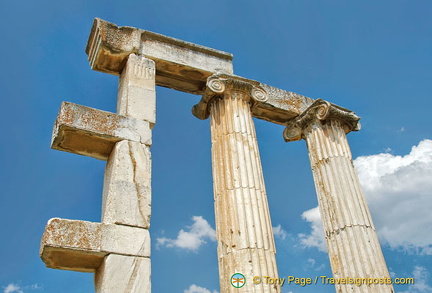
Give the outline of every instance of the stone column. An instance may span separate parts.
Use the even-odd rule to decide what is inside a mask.
[[[148,229],[150,224],[151,208],[151,129],[155,122],[155,65],[153,61],[131,54],[128,59],[120,77],[117,114],[98,110],[70,103],[63,103],[56,121],[53,133],[52,148],[88,156],[107,161],[103,190],[102,223],[96,223],[55,218],[48,222],[42,240],[40,254],[47,267],[53,268],[95,273],[95,287],[97,293],[151,293],[150,246],[150,237]]]
[[[329,256],[334,278],[389,278],[389,273],[381,249],[371,217],[358,177],[353,165],[351,153],[346,137],[347,132],[361,129],[358,121],[360,118],[350,111],[322,100],[318,100],[297,118],[289,122],[284,132],[284,137],[286,141],[305,139],[307,144],[324,230]],[[344,285],[336,285],[336,292],[387,292],[394,292],[392,285],[386,284],[377,284],[356,286],[354,283]]]
[[[107,163],[105,175],[103,195],[102,218],[102,223],[130,226],[145,230],[150,227],[151,207],[151,161],[150,146],[140,142],[124,140],[116,143]],[[155,62],[149,59],[131,54],[120,76],[117,106],[117,114],[149,122],[150,129],[155,123],[155,109],[156,105],[155,94]],[[138,293],[151,292],[151,275],[150,258],[133,255],[129,256],[114,254],[110,254],[104,258],[103,262],[96,272],[95,277],[96,292],[101,293],[133,292]]]
[[[208,78],[206,93],[201,101],[193,110],[194,114],[206,107],[211,120],[212,150],[212,158],[214,189],[216,226],[218,249],[220,284],[220,292],[280,292],[280,288],[262,284],[256,285],[252,282],[252,276],[264,276],[277,277],[274,240],[257,141],[254,125],[251,114],[251,107],[255,100],[264,101],[268,97],[262,88],[239,79],[221,75]],[[230,283],[230,278],[235,273],[242,273],[246,278],[246,284],[240,289],[234,288]]]

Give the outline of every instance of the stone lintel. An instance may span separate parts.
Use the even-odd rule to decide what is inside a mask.
[[[264,92],[263,98],[259,94],[254,97],[252,97],[254,101],[252,109],[252,114],[254,117],[278,124],[285,125],[286,121],[298,116],[312,104],[314,100],[310,98],[291,92],[276,88],[259,82],[254,80],[244,78],[239,76],[226,74],[216,74],[208,78],[205,91],[201,100],[198,104],[194,106],[192,111],[195,116],[200,119],[207,119],[209,115],[208,103],[214,98],[221,95],[221,93],[215,92],[211,89],[210,83],[215,80],[221,81],[222,83],[233,82],[240,84],[249,84],[251,87]]]
[[[150,236],[148,230],[129,226],[89,222],[85,221],[54,218],[49,220],[42,238],[40,250],[40,255],[47,267],[51,268],[69,270],[84,272],[95,272],[102,262],[105,256],[109,254],[113,254],[131,256],[150,257]]]
[[[162,86],[189,93],[200,95],[205,94],[207,79],[214,74],[225,74],[257,84],[266,91],[269,97],[265,103],[256,103],[252,111],[254,117],[279,124],[284,124],[288,120],[298,115],[313,103],[313,99],[308,98],[301,95],[237,76],[233,75],[232,54],[213,49],[155,33],[131,27],[121,27],[96,17],[93,24],[86,49],[92,69],[116,75],[120,75],[126,63],[128,56],[132,53],[143,56],[154,61],[156,66],[156,84]]]
[[[152,142],[149,122],[104,111],[67,102],[63,102],[56,120],[53,132],[51,146],[54,149],[92,157],[103,160],[107,160],[116,142],[124,140],[136,141],[150,146]]]
[[[202,46],[159,34],[131,27],[121,27],[96,17],[93,24],[86,48],[86,52],[92,69],[116,75],[120,74],[126,62],[128,56],[132,53],[143,56],[154,61],[156,66],[156,84],[162,86],[190,93],[200,94],[205,85],[206,78],[217,72],[233,74],[232,54]]]

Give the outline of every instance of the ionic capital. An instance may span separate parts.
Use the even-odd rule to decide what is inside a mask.
[[[359,120],[361,119],[352,111],[323,100],[318,98],[312,105],[308,107],[305,111],[295,118],[288,121],[287,125],[283,133],[284,138],[286,142],[293,141],[297,141],[302,139],[306,130],[312,125],[316,123],[324,124],[328,121],[333,120],[339,120],[346,134],[351,131],[359,131],[361,127]]]
[[[258,102],[265,103],[268,99],[268,93],[261,87],[259,83],[236,76],[223,74],[215,74],[207,79],[205,91],[200,102],[192,108],[192,112],[198,119],[207,119],[209,116],[209,106],[213,100],[225,98],[237,98],[244,99],[252,105]]]

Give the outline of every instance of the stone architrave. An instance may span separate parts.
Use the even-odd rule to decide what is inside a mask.
[[[351,152],[346,136],[347,132],[360,130],[359,117],[351,111],[322,100],[316,100],[307,110],[298,117],[289,122],[284,132],[284,137],[287,142],[304,138],[307,144],[318,200],[329,256],[334,278],[376,278],[376,280],[390,277],[382,252],[372,220],[357,174],[353,165]],[[354,284],[336,284],[336,292],[358,292],[365,293],[394,292],[392,284],[365,284],[358,286]]]
[[[117,114],[106,112],[70,103],[63,103],[56,121],[53,133],[52,147],[56,149],[107,160],[103,192],[102,223],[96,223],[58,219],[51,219],[48,223],[42,239],[40,254],[47,267],[95,273],[95,285],[97,293],[151,293],[150,244],[149,228],[151,213],[151,129],[155,123],[155,65],[152,60],[131,54],[120,76],[117,109]]]
[[[214,189],[216,225],[218,248],[220,287],[221,292],[235,292],[239,289],[233,287],[230,283],[231,276],[235,273],[241,273],[248,277],[257,276],[266,276],[277,277],[274,239],[265,188],[256,135],[251,113],[251,108],[255,101],[265,101],[268,97],[264,89],[241,79],[225,75],[216,75],[208,79],[206,92],[200,103],[208,106],[211,123],[212,145],[212,158]],[[279,286],[273,286],[262,284],[256,285],[249,279],[242,288],[242,292],[280,292]],[[194,109],[194,114],[201,108],[198,104]]]
[[[224,74],[229,75],[233,74],[232,54],[141,29],[125,26],[121,27],[101,19],[95,18],[88,41],[86,51],[92,69],[106,73],[120,75],[129,55],[134,54],[145,57],[154,61],[156,69],[156,84],[162,86],[189,93],[203,95],[206,90],[207,78],[215,74]],[[260,119],[283,125],[287,120],[295,117],[305,110],[312,103],[313,99],[288,91],[254,81],[248,80],[258,85],[266,91],[269,98],[265,101],[256,102],[251,110],[253,116]],[[205,119],[209,116],[204,112],[195,114],[198,118]],[[233,75],[234,78],[243,78]]]

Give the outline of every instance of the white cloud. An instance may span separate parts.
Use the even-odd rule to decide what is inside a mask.
[[[202,244],[206,243],[206,239],[209,239],[211,241],[216,241],[215,231],[209,224],[202,216],[195,216],[191,218],[194,222],[192,226],[188,226],[186,231],[182,229],[179,232],[176,239],[164,238],[157,238],[157,245],[160,245],[168,247],[175,247],[193,251],[197,251]]]
[[[419,145],[413,147],[410,153],[402,157],[389,154],[381,154],[356,158],[354,162],[374,219],[375,224],[381,241],[393,248],[400,248],[421,254],[432,254],[432,205],[432,140],[422,140]]]
[[[316,260],[312,258],[308,258],[306,268],[309,269],[314,269],[315,271],[319,271],[323,269],[324,268],[326,267],[324,266],[326,265],[322,264],[321,265],[317,267],[316,264]]]
[[[192,284],[188,289],[184,290],[184,293],[212,293],[211,291],[205,288],[198,286],[194,284]],[[213,291],[213,293],[218,293],[217,291]]]
[[[23,293],[23,292],[20,286],[10,283],[12,284],[8,284],[4,291],[4,293]]]
[[[359,157],[354,161],[376,228],[382,244],[386,244],[395,249],[401,248],[409,252],[414,253],[432,255],[432,249],[432,195],[432,140],[427,139],[420,142],[418,146],[414,146],[409,154],[402,156],[396,156],[388,153]],[[317,247],[324,251],[322,228],[318,209],[314,208],[303,213],[302,218],[311,223],[311,234],[299,234],[301,243],[307,247]]]
[[[27,292],[29,290],[33,291],[34,290],[42,289],[42,287],[37,284],[28,285],[24,286],[20,286],[16,284],[10,283],[4,289],[3,293],[24,293],[24,288]]]
[[[415,266],[412,275],[414,277],[415,283],[413,284],[408,286],[408,290],[407,291],[399,292],[397,293],[428,293],[432,292],[432,287],[430,287],[427,283],[429,276],[429,274],[426,268],[424,267],[419,266]]]
[[[279,225],[275,227],[271,227],[273,228],[273,233],[276,238],[280,238],[280,239],[284,240],[288,234],[287,233],[281,226],[279,223]]]
[[[317,247],[321,251],[325,252],[327,251],[321,218],[319,209],[320,208],[316,207],[306,211],[302,213],[302,218],[306,221],[311,223],[311,227],[312,231],[309,235],[303,233],[299,234],[300,242],[303,246],[308,247]]]

